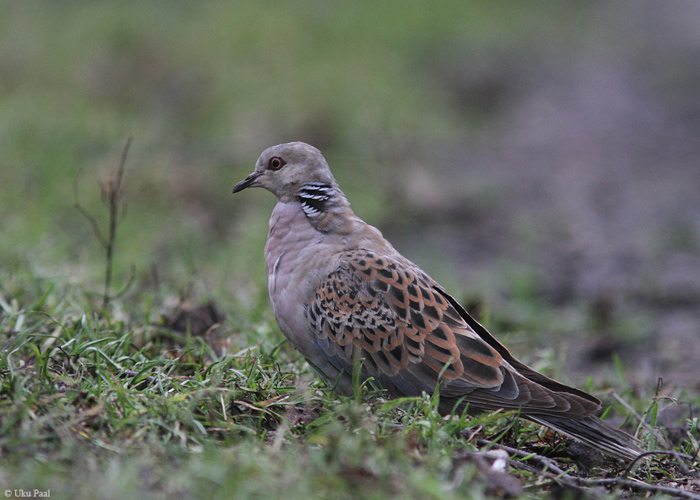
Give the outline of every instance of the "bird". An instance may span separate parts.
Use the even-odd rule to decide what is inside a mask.
[[[462,409],[469,413],[502,410],[519,412],[519,416],[558,431],[608,455],[629,462],[643,452],[638,439],[595,416],[602,406],[599,399],[581,390],[557,382],[522,363],[443,288],[422,269],[398,252],[383,236],[381,232],[358,217],[338,185],[321,151],[301,141],[271,146],[262,152],[252,173],[234,186],[233,193],[259,186],[278,197],[271,215],[264,253],[271,307],[281,331],[326,383],[341,395],[353,395],[353,370],[358,365],[362,380],[370,379],[392,398],[413,397],[439,392],[438,411],[446,415]]]

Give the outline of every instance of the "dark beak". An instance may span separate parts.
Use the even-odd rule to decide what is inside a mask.
[[[255,180],[263,174],[262,172],[254,172],[249,175],[243,180],[234,186],[233,190],[233,194],[239,192],[249,187],[254,186]]]

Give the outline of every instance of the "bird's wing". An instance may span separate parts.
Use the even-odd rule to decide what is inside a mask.
[[[507,350],[484,330],[486,337],[476,331],[465,316],[482,328],[447,294],[428,276],[408,261],[367,250],[359,249],[346,252],[337,268],[322,281],[306,310],[306,315],[318,346],[336,367],[350,373],[356,360],[362,358],[366,373],[374,377],[394,396],[415,396],[424,391],[432,393],[440,381],[442,405],[445,409],[461,400],[476,409],[520,409],[524,413],[564,415],[588,415],[600,407],[595,398],[546,378],[513,358]],[[513,368],[513,363],[524,369]]]

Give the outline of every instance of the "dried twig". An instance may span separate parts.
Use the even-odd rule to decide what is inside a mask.
[[[103,308],[107,307],[109,300],[109,294],[111,285],[114,247],[116,239],[116,230],[118,222],[120,204],[124,214],[126,206],[121,201],[123,175],[127,156],[133,138],[129,138],[123,150],[119,166],[116,171],[112,170],[109,181],[101,184],[102,194],[102,198],[109,210],[109,232],[106,249],[106,263],[105,286],[103,301]]]
[[[535,462],[541,466],[544,472],[551,470],[558,475],[568,475],[564,470],[557,466],[554,460],[537,454],[532,452],[527,452],[485,439],[480,439],[476,442],[478,446],[487,446],[504,450],[510,454],[529,461]]]
[[[692,471],[685,462],[685,460],[692,461],[697,457],[695,457],[673,451],[665,451],[657,450],[655,451],[647,451],[640,454],[632,460],[620,477],[623,478],[628,476],[634,468],[638,462],[644,458],[651,456],[666,455],[673,457],[678,464],[683,474],[692,477],[697,478],[699,474],[695,471]]]
[[[94,234],[98,242],[106,250],[105,281],[102,308],[106,309],[112,297],[110,293],[113,271],[113,265],[117,226],[126,212],[126,205],[122,198],[122,183],[126,161],[132,138],[129,138],[123,150],[118,168],[111,171],[109,179],[105,182],[99,182],[102,200],[109,212],[109,223],[107,236],[104,235],[97,222],[96,218],[87,211],[78,201],[78,179],[82,169],[78,173],[73,183],[74,199],[74,207],[90,222]],[[126,286],[117,296],[121,295],[131,285],[134,275],[133,266],[132,271]]]
[[[673,452],[646,452],[640,455],[624,472],[620,477],[595,479],[572,476],[554,464],[552,460],[534,453],[530,453],[487,440],[481,439],[476,443],[480,446],[487,446],[502,449],[509,453],[526,461],[537,463],[542,469],[535,468],[518,460],[509,460],[509,465],[514,468],[525,470],[539,475],[550,480],[575,489],[586,489],[597,486],[630,488],[634,490],[655,493],[664,493],[674,497],[687,499],[700,500],[700,495],[684,489],[667,486],[650,484],[626,477],[632,469],[634,463],[643,456],[658,454],[670,455],[678,458],[693,459],[691,457]]]
[[[666,439],[661,435],[657,429],[652,428],[638,412],[628,403],[622,398],[613,390],[608,393],[629,412],[634,416],[642,427],[646,430],[651,433],[658,442],[662,443],[663,446],[670,447]]]

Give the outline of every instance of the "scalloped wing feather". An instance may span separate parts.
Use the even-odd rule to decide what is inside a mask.
[[[356,250],[344,254],[343,264],[323,281],[306,311],[313,332],[321,339],[328,338],[327,355],[337,355],[351,364],[358,356],[364,358],[369,373],[374,376],[383,375],[395,377],[419,364],[428,367],[428,386],[434,388],[440,379],[449,380],[466,379],[476,387],[491,388],[500,386],[504,376],[500,369],[503,359],[499,353],[478,337],[444,296],[436,289],[432,280],[420,270],[411,268],[403,262],[378,255],[370,251]]]
[[[361,249],[346,252],[339,267],[322,281],[305,312],[311,328],[326,356],[350,374],[355,361],[362,357],[366,374],[375,377],[396,396],[417,395],[423,390],[432,392],[442,380],[442,405],[447,412],[462,398],[475,409],[520,409],[525,413],[559,415],[567,414],[588,415],[600,408],[598,399],[563,390],[570,388],[538,374],[512,357],[507,349],[490,336],[484,338],[470,324],[468,314],[427,275],[407,261]],[[550,388],[545,385],[550,381],[557,385]]]

